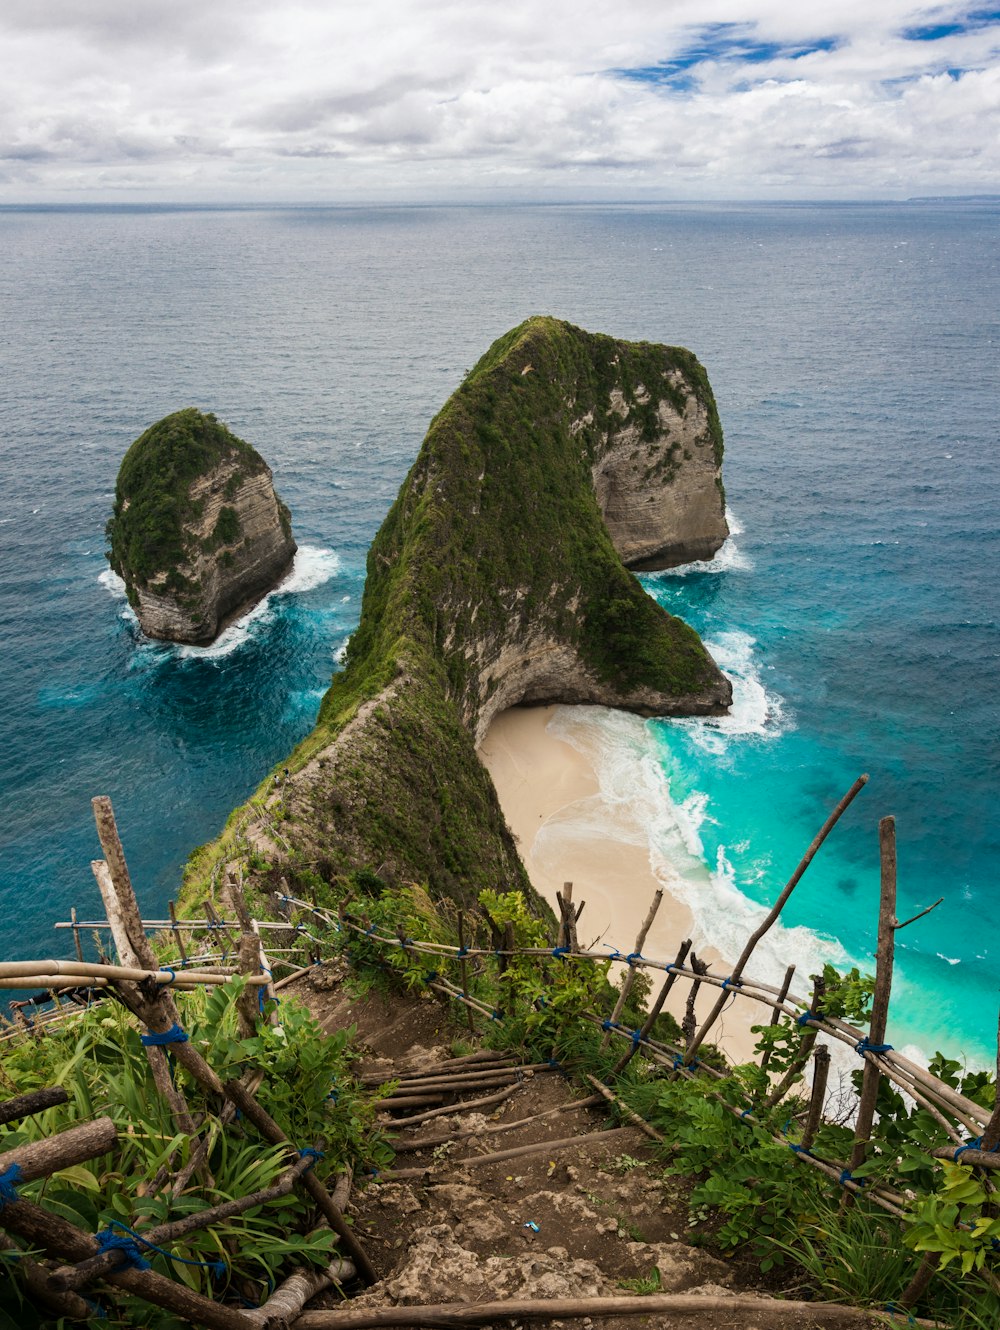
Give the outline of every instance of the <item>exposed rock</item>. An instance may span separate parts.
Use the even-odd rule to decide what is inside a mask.
[[[317,729],[290,760],[295,779],[282,785],[282,839],[301,860],[322,862],[327,876],[363,870],[374,893],[391,880],[426,884],[428,891],[471,904],[483,888],[521,889],[541,910],[475,749],[496,712],[522,702],[592,703],[629,709],[644,715],[720,715],[731,702],[731,688],[692,629],[661,609],[622,562],[675,561],[713,552],[726,534],[719,468],[723,441],[708,379],[694,355],[681,348],[616,341],[549,318],[533,318],[498,340],[436,416],[400,493],[370,548],[361,620],[321,709]]]
[[[148,429],[129,449],[119,470],[113,516],[108,524],[109,562],[125,583],[128,597],[146,636],[192,644],[209,644],[227,624],[247,611],[288,574],[296,548],[287,511],[274,492],[270,470],[257,452],[210,415],[189,409],[170,415]]]
[[[732,1282],[732,1271],[722,1262],[703,1251],[680,1242],[651,1244],[631,1243],[627,1245],[628,1252],[642,1265],[655,1266],[659,1274],[661,1291],[665,1293],[693,1292],[698,1285],[709,1284],[714,1291]]]

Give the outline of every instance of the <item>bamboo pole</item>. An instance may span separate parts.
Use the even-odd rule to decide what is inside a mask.
[[[116,1125],[110,1118],[102,1117],[75,1126],[37,1141],[25,1143],[0,1153],[0,1174],[16,1165],[20,1172],[19,1182],[27,1183],[108,1153],[115,1148],[118,1134]],[[5,1207],[0,1206],[0,1215]]]
[[[633,1125],[637,1127],[647,1136],[658,1143],[665,1143],[666,1138],[654,1128],[643,1118],[633,1110],[607,1086],[595,1077],[587,1073],[585,1079],[605,1100],[614,1105],[623,1116]]]
[[[310,1157],[303,1157],[282,1174],[272,1186],[144,1231],[141,1235],[142,1241],[151,1246],[164,1246],[177,1241],[189,1233],[203,1229],[281,1198],[291,1191],[303,1173],[311,1167],[313,1162]],[[112,1249],[89,1258],[75,1266],[63,1267],[53,1272],[50,1278],[52,1288],[59,1290],[78,1289],[125,1264],[126,1258],[121,1251]]]
[[[879,824],[881,882],[874,993],[868,1042],[877,1047],[885,1042],[893,969],[896,915],[896,850],[894,817],[884,817]],[[855,1135],[848,1167],[851,1172],[864,1162],[873,1122],[881,1073],[878,1060],[869,1054],[865,1059],[862,1085],[855,1125]]]
[[[637,935],[632,955],[639,955],[649,931],[654,921],[663,897],[663,889],[656,889],[650,907]],[[633,984],[636,972],[634,964],[630,964],[624,975],[621,989],[610,1019],[613,1025],[617,1023],[625,1006]],[[610,1031],[605,1031],[599,1047],[604,1051],[610,1040]]]
[[[178,926],[174,899],[168,900],[168,909],[173,933],[183,965],[187,963],[187,957],[181,929]]]
[[[106,1275],[108,1282],[134,1295],[174,1313],[185,1321],[214,1330],[246,1330],[250,1324],[240,1312],[193,1292],[185,1285],[151,1270],[127,1269]],[[54,1258],[78,1262],[97,1254],[99,1250],[96,1239],[62,1218],[27,1201],[19,1200],[0,1207],[0,1226]]]
[[[703,1296],[695,1294],[655,1294],[645,1295],[543,1299],[507,1299],[475,1304],[465,1302],[417,1306],[406,1306],[303,1312],[295,1323],[295,1330],[389,1330],[393,1327],[462,1327],[530,1320],[555,1321],[584,1318],[600,1320],[622,1316],[657,1317],[657,1323],[667,1326],[666,1317],[705,1319],[711,1315],[751,1319],[756,1322],[766,1315],[794,1327],[857,1326],[865,1312],[842,1304],[794,1301],[753,1295]],[[916,1320],[916,1325],[937,1326],[936,1322]],[[909,1324],[906,1316],[898,1323]]]
[[[189,969],[178,972],[169,967],[155,965],[151,968],[49,959],[0,963],[0,980],[20,979],[22,986],[29,986],[33,981],[28,976],[46,976],[53,980],[68,979],[74,987],[88,986],[80,982],[87,979],[123,980],[137,983],[147,980],[165,987],[172,987],[179,984],[193,985],[197,984],[220,985],[230,980],[237,971],[212,971]],[[254,973],[249,981],[258,987],[268,983],[266,974]]]
[[[68,1102],[68,1094],[62,1086],[56,1086],[51,1088],[41,1089],[0,1102],[0,1126],[17,1121],[49,1108]]]
[[[838,821],[868,780],[867,774],[858,778],[836,806],[813,841],[772,908],[759,926],[751,935],[725,984],[732,987],[737,987],[743,972],[757,944],[776,922],[784,906],[814,857]],[[721,1014],[729,996],[728,987],[724,987],[723,992],[685,1053],[684,1064],[689,1065],[712,1027]]]

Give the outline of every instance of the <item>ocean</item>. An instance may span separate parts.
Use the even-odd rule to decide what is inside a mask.
[[[877,914],[879,817],[897,816],[901,918],[945,896],[937,911],[900,933],[890,1036],[904,1043],[992,1060],[998,1012],[997,809],[1000,804],[997,458],[1000,412],[1000,206],[988,203],[222,209],[162,208],[0,209],[3,394],[0,591],[4,844],[0,899],[0,955],[13,959],[67,954],[53,921],[99,911],[89,861],[100,854],[88,801],[110,794],[143,906],[158,913],[177,889],[181,865],[308,729],[360,609],[366,550],[415,455],[431,417],[494,338],[532,313],[550,313],[595,331],[690,346],[708,368],[726,433],[725,479],[734,535],[712,563],[643,577],[649,592],[698,628],[737,687],[733,715],[720,721],[647,722],[595,710],[558,713],[566,737],[592,754],[609,799],[641,799],[652,859],[676,865],[704,935],[733,952],[759,906],[772,901],[831,807],[862,770],[872,779],[805,876],[787,910],[780,960],[794,945],[803,974],[825,959],[870,968]],[[104,531],[118,465],[131,440],[165,413],[189,405],[212,411],[268,458],[301,546],[292,580],[207,651],[143,641],[104,560]]]

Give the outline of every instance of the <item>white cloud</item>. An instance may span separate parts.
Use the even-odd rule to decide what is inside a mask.
[[[314,0],[279,6],[274,0],[51,0],[7,0],[0,15],[0,199],[188,198],[195,199],[347,199],[361,197],[478,197],[497,189],[523,197],[603,194],[665,197],[830,196],[1000,191],[1000,22],[975,21],[971,4],[918,5],[900,0],[816,0],[807,7],[784,0],[622,0],[616,7],[585,0],[509,0],[501,6],[442,0],[375,0],[353,7]]]

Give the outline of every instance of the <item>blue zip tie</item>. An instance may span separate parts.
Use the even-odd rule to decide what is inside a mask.
[[[175,1022],[167,1031],[160,1033],[150,1031],[139,1037],[143,1046],[161,1047],[173,1044],[187,1042],[189,1038],[188,1034]]]
[[[325,1157],[324,1153],[312,1147],[307,1147],[299,1150],[300,1157],[312,1159],[310,1160],[314,1161],[310,1164],[310,1168],[314,1167],[315,1163]]]
[[[855,1046],[855,1051],[862,1056],[869,1052],[876,1054],[884,1053],[893,1049],[892,1044],[873,1044],[866,1035]]]
[[[15,1186],[24,1181],[22,1170],[19,1164],[14,1163],[0,1175],[0,1210],[8,1203],[16,1203],[19,1198]]]
[[[555,958],[561,958],[571,953],[569,947],[560,947],[556,946],[551,951],[551,955]]]
[[[176,982],[176,975],[174,970],[170,966],[162,965],[160,969],[167,972],[170,975],[170,979],[165,983],[161,983],[160,987],[168,987]]]

